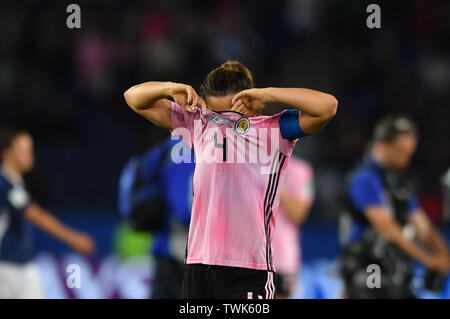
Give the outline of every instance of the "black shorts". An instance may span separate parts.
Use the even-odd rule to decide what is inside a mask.
[[[268,271],[234,267],[197,264],[188,264],[186,266],[182,290],[182,299],[273,299],[275,295],[274,273]]]

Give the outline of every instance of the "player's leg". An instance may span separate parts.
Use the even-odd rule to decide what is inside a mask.
[[[30,262],[24,266],[23,271],[22,283],[19,298],[22,299],[44,299],[45,296],[41,279],[41,275],[39,267],[36,263]]]
[[[17,265],[12,263],[4,262],[0,262],[0,299],[17,299],[19,296],[18,292],[20,287],[22,272],[22,265]]]
[[[185,270],[184,278],[182,288],[181,299],[210,299],[214,298],[212,294],[212,288],[210,282],[209,269],[209,265],[195,264],[187,264]]]

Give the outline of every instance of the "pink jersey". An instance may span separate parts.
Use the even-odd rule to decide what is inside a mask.
[[[287,214],[280,205],[276,220],[276,226],[273,235],[273,254],[275,267],[280,274],[296,275],[300,267],[301,252],[300,248],[299,225],[290,221]],[[286,176],[282,190],[288,194],[300,200],[310,203],[314,200],[313,174],[313,169],[308,163],[302,160],[292,157],[288,166]]]
[[[230,266],[273,271],[271,243],[271,233],[274,227],[279,200],[279,191],[290,156],[297,140],[292,141],[282,138],[279,127],[279,120],[282,113],[271,116],[260,116],[247,119],[238,113],[230,111],[219,113],[206,109],[198,109],[198,113],[189,113],[172,101],[172,135],[182,136],[186,143],[194,150],[196,162],[193,184],[194,193],[186,259],[186,264],[200,264]]]

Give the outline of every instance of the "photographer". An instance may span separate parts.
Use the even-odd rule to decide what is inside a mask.
[[[411,260],[417,260],[437,276],[442,276],[448,273],[450,266],[449,252],[444,239],[438,233],[419,204],[412,190],[405,171],[416,149],[418,140],[416,127],[412,121],[404,117],[387,117],[376,126],[369,157],[349,175],[345,205],[345,213],[341,218],[341,240],[342,250],[340,264],[345,286],[345,298],[416,298],[410,287],[412,277]],[[381,273],[380,287],[370,289],[367,284],[368,273],[366,268],[372,264],[379,265]]]
[[[133,156],[123,169],[120,181],[119,198],[119,208],[121,215],[127,219],[131,228],[136,231],[147,232],[154,235],[152,250],[156,265],[151,294],[151,299],[179,299],[184,273],[184,260],[190,220],[190,213],[193,195],[192,180],[195,166],[193,155],[187,145],[183,141],[168,139],[146,151],[142,156]],[[189,150],[189,154],[183,154],[191,161],[186,163],[172,160],[172,151],[178,152],[184,144],[184,150]]]

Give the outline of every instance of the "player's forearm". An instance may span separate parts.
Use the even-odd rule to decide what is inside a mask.
[[[266,103],[273,103],[289,105],[313,117],[321,117],[331,119],[336,114],[338,103],[336,98],[329,94],[309,89],[297,88],[276,88],[270,87],[265,89],[264,93],[266,101]]]
[[[71,244],[73,236],[72,230],[66,226],[56,218],[37,205],[33,204],[26,210],[25,215],[28,220],[36,226],[47,233],[61,241],[67,244]]]
[[[124,94],[125,99],[128,105],[132,108],[136,110],[142,109],[146,109],[150,107],[157,101],[161,99],[166,98],[170,96],[170,89],[173,83],[171,82],[146,82],[130,87]]]

